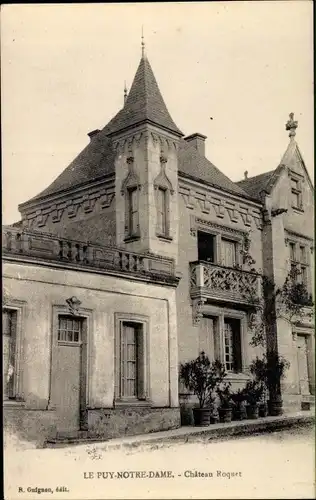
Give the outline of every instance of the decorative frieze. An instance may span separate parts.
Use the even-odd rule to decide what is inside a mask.
[[[244,236],[246,232],[238,229],[223,225],[215,223],[209,220],[203,219],[192,215],[190,218],[190,232],[192,236],[196,236],[197,230],[199,229],[203,230],[212,229],[219,232],[231,233],[240,237]]]
[[[114,198],[114,186],[110,188],[102,188],[90,194],[87,193],[68,200],[64,200],[55,203],[50,206],[44,208],[40,208],[33,212],[26,215],[25,218],[28,228],[38,228],[43,227],[46,225],[50,217],[53,223],[59,223],[64,215],[65,216],[70,219],[75,219],[80,211],[86,214],[91,213],[96,210],[97,206],[101,209],[109,208]]]
[[[258,230],[262,230],[262,216],[260,208],[250,207],[246,207],[237,201],[232,201],[220,196],[217,196],[207,191],[203,192],[183,185],[179,187],[179,192],[182,197],[187,208],[191,210],[197,209],[206,214],[212,214],[212,209],[215,218],[224,219],[226,215],[233,224],[240,223],[247,227],[251,227],[254,222]]]

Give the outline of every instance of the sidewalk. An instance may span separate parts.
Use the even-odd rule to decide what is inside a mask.
[[[98,448],[105,451],[112,450],[136,448],[145,445],[164,444],[176,442],[190,442],[200,440],[206,441],[231,438],[231,437],[245,435],[252,435],[307,425],[312,425],[315,421],[315,415],[313,411],[301,411],[295,413],[287,414],[276,417],[267,417],[254,420],[233,421],[229,423],[219,423],[204,427],[184,426],[176,429],[132,436],[128,436],[106,440],[104,437],[94,437],[82,439],[57,439],[51,440],[46,443],[46,447],[53,448],[69,446],[69,445],[78,446],[86,445],[92,443],[98,443]]]

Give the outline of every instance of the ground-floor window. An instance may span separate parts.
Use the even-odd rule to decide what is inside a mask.
[[[243,364],[242,353],[242,324],[241,319],[229,316],[225,316],[225,313],[219,313],[218,316],[205,315],[201,321],[200,332],[200,350],[204,350],[211,358],[220,360],[225,366],[227,372],[233,372],[238,373],[242,371]]]
[[[146,358],[146,322],[133,321],[121,318],[118,322],[116,336],[117,336],[116,343],[116,399],[129,401],[146,400],[146,369],[147,365]]]
[[[242,371],[241,341],[241,337],[240,320],[231,318],[224,318],[224,344],[225,366],[227,371],[238,372]]]
[[[15,395],[16,362],[16,338],[17,316],[17,310],[5,309],[3,311],[3,399],[6,400],[15,398],[16,394]]]

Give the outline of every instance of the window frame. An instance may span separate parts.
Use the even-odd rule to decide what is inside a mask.
[[[151,405],[150,397],[149,374],[149,347],[148,343],[149,333],[149,318],[150,317],[136,314],[122,313],[115,313],[115,329],[114,364],[115,372],[114,395],[114,404],[117,405],[138,406]],[[122,395],[121,390],[121,340],[123,325],[125,323],[129,323],[135,325],[142,330],[142,347],[143,351],[142,370],[142,394],[140,395],[130,397]]]
[[[224,309],[217,306],[213,306],[209,304],[205,304],[202,308],[203,316],[211,318],[213,322],[213,343],[214,349],[213,353],[208,353],[211,359],[218,359],[226,368],[225,357],[225,341],[224,337],[225,331],[225,319],[229,319],[239,321],[240,347],[240,371],[226,371],[227,375],[225,380],[248,380],[247,368],[250,361],[249,342],[247,336],[248,329],[247,322],[247,316],[246,312],[237,311],[230,309]]]
[[[131,185],[126,187],[125,192],[125,241],[129,239],[137,239],[140,237],[139,214],[139,186],[135,184],[136,185]],[[133,193],[136,193],[136,210],[133,210]],[[136,213],[136,228],[133,227],[133,214]]]
[[[5,301],[2,308],[3,311],[9,311],[16,314],[15,340],[14,353],[14,366],[12,396],[5,400],[3,398],[3,404],[5,405],[15,404],[24,402],[23,385],[23,366],[22,362],[23,358],[23,328],[25,317],[26,302],[12,299],[11,301],[10,299]]]
[[[291,201],[291,205],[292,209],[302,212],[304,211],[303,206],[303,198],[302,181],[301,177],[292,172],[290,174],[290,183]],[[293,198],[293,194],[297,199],[297,205],[294,203]],[[295,185],[297,186],[293,186],[293,183],[297,184]]]

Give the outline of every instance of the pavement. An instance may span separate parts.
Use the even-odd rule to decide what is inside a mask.
[[[175,429],[131,436],[126,436],[107,440],[103,437],[94,437],[82,439],[59,439],[48,441],[45,447],[52,448],[65,447],[70,445],[77,446],[85,446],[89,443],[98,443],[98,448],[106,451],[111,450],[128,449],[140,447],[147,445],[153,445],[161,443],[188,442],[220,440],[243,435],[253,436],[257,434],[273,432],[285,429],[304,426],[313,425],[315,421],[315,415],[314,411],[299,411],[301,412],[290,413],[275,417],[267,417],[251,420],[233,421],[229,423],[220,423],[212,424],[206,427],[190,426],[185,426]]]

